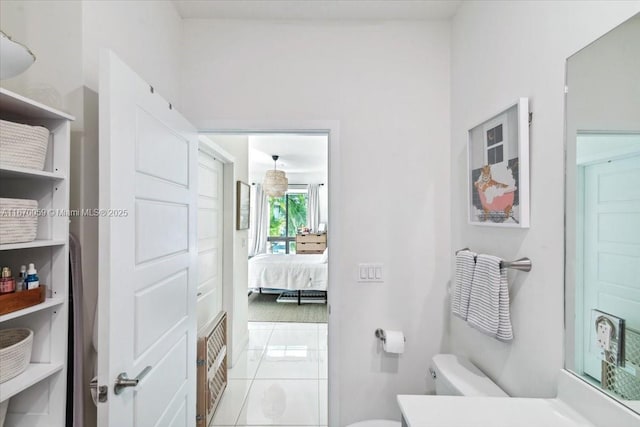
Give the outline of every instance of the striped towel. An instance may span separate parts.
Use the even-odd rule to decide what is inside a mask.
[[[464,250],[457,253],[456,258],[455,290],[452,300],[452,313],[464,320],[467,320],[467,316],[473,273],[475,266],[476,253],[466,250]]]
[[[513,339],[513,334],[510,320],[508,287],[506,269],[501,269],[500,265],[501,259],[495,256],[480,254],[477,259],[472,282],[467,320],[470,325],[484,333],[502,341],[509,341]]]

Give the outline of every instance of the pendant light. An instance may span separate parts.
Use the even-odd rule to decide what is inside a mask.
[[[288,189],[288,180],[284,171],[277,170],[276,163],[280,156],[276,155],[272,155],[272,159],[274,160],[274,169],[266,171],[265,177],[263,183],[263,190],[268,196],[273,197],[282,197]]]

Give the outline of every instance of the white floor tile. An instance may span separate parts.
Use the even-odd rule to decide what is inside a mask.
[[[320,380],[319,383],[319,424],[323,426],[328,424],[328,380]]]
[[[319,417],[318,409],[319,405],[318,388],[318,380],[262,380],[256,379],[253,383],[237,422],[237,425],[304,425],[308,426],[317,425]]]
[[[328,377],[328,355],[326,350],[324,351],[323,352],[322,350],[318,352],[319,360],[319,371],[318,378],[321,379],[327,379]]]
[[[256,379],[318,379],[319,371],[319,355],[317,350],[308,350],[301,348],[286,346],[279,347],[269,345],[265,352],[256,375]]]
[[[328,331],[326,327],[324,328],[319,328],[319,338],[318,349],[321,350],[327,350],[328,348]]]
[[[234,379],[230,379],[224,392],[222,398],[213,418],[212,424],[218,426],[231,426],[235,425],[252,382],[251,380]]]
[[[268,347],[275,346],[280,347],[285,346],[291,348],[304,348],[308,350],[317,350],[319,345],[318,330],[296,330],[290,329],[280,330],[274,329],[272,334],[268,343]]]
[[[313,330],[318,331],[318,323],[306,323],[284,322],[279,322],[274,324],[274,330]]]
[[[271,322],[248,322],[248,329],[251,330],[261,330],[259,329],[268,330],[272,330],[274,327],[275,323]]]
[[[255,329],[253,330],[249,330],[249,338],[248,342],[247,349],[254,350],[263,350],[266,346],[272,334],[272,330],[268,329]]]
[[[233,368],[228,370],[228,378],[233,379],[252,379],[254,378],[263,354],[263,350],[244,350],[240,355]]]

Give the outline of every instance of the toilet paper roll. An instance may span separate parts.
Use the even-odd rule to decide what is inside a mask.
[[[405,344],[405,340],[404,335],[402,331],[386,330],[385,333],[386,338],[383,344],[383,348],[385,352],[391,353],[402,354],[404,351]]]

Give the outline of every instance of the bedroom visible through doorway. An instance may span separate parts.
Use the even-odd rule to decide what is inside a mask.
[[[275,322],[323,323],[327,321],[326,307],[328,287],[328,182],[328,134],[283,134],[250,135],[248,141],[249,178],[251,182],[253,199],[251,225],[249,233],[248,290],[248,316],[250,321]],[[286,175],[285,185],[272,187],[269,180],[271,174]]]
[[[328,154],[329,132],[258,132],[242,134],[234,132],[221,135],[209,134],[209,138],[236,157],[237,174],[234,179],[251,185],[249,230],[233,230],[243,244],[234,252],[246,257],[246,284],[234,282],[234,300],[240,302],[240,289],[243,285],[247,314],[248,343],[237,354],[228,372],[228,384],[213,419],[212,425],[266,425],[272,423],[271,415],[264,412],[264,399],[289,402],[278,417],[278,425],[328,425],[328,308],[329,279],[328,247],[331,241],[331,229],[328,212],[329,176]],[[288,183],[279,194],[264,189],[265,177],[272,170],[285,173]],[[236,318],[239,314],[235,301],[233,307]],[[235,259],[234,264],[244,264]]]

